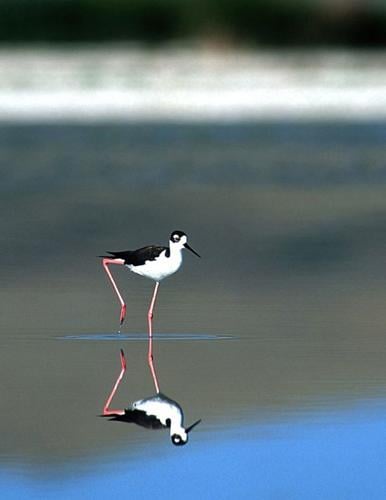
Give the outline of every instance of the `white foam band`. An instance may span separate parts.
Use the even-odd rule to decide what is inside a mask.
[[[0,49],[0,121],[39,120],[59,121],[72,120],[83,122],[108,120],[119,121],[223,121],[269,119],[380,119],[386,117],[386,57],[383,53],[374,55],[364,53],[324,52],[310,53],[198,52],[186,50],[146,51],[123,48],[98,48],[80,49],[76,48],[65,49],[39,50]]]

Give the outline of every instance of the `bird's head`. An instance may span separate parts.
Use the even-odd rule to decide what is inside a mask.
[[[188,441],[188,436],[186,432],[182,429],[180,432],[172,434],[171,436],[171,440],[174,445],[178,446],[185,445]]]
[[[200,255],[192,248],[188,245],[187,240],[187,235],[183,232],[178,230],[171,232],[170,239],[170,248],[175,248],[179,250],[185,248],[189,250],[197,256],[200,257]]]
[[[171,433],[171,440],[174,445],[178,446],[185,445],[188,441],[188,435],[194,427],[200,423],[202,419],[199,419],[199,420],[195,422],[187,428],[185,430],[182,426],[178,429],[173,430]]]

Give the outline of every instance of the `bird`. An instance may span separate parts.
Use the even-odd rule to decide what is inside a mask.
[[[171,233],[169,240],[169,246],[164,246],[152,245],[143,247],[136,250],[116,251],[115,252],[107,251],[108,255],[99,256],[102,258],[102,264],[117,296],[121,306],[120,317],[120,328],[122,327],[126,314],[126,305],[109,268],[109,264],[123,265],[133,272],[140,275],[156,281],[147,316],[148,320],[149,350],[148,351],[148,361],[156,388],[159,393],[159,388],[153,364],[152,347],[152,338],[153,334],[152,327],[153,312],[160,282],[175,273],[181,267],[182,261],[182,253],[183,249],[188,249],[198,257],[202,257],[187,243],[187,235],[182,231],[176,230]]]
[[[196,421],[188,427],[184,427],[184,416],[182,408],[178,403],[161,392],[157,392],[155,395],[138,400],[134,402],[126,409],[110,409],[110,404],[126,370],[126,361],[123,349],[120,349],[121,370],[111,392],[106,401],[103,411],[102,417],[110,417],[108,420],[132,423],[150,429],[164,429],[169,428],[171,441],[175,446],[185,445],[188,441],[188,436],[192,429],[200,423],[201,419]]]

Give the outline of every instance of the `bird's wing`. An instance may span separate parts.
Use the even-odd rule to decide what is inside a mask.
[[[127,265],[139,266],[143,264],[147,261],[155,260],[163,251],[166,251],[166,255],[168,256],[169,248],[164,246],[153,246],[147,246],[133,251],[129,250],[123,251],[106,251],[111,256],[99,256],[102,257],[109,257],[123,259]]]
[[[156,259],[163,252],[169,248],[162,246],[147,246],[134,251],[125,257],[121,257],[125,259],[125,263],[131,265],[138,266],[143,264],[147,261],[151,261]]]
[[[161,429],[166,427],[153,415],[149,415],[144,411],[130,408],[125,410],[125,414],[112,416],[113,417],[108,420],[117,421],[130,423],[134,423],[140,426],[150,429]]]

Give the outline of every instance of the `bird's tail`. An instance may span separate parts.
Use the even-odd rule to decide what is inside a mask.
[[[103,258],[107,258],[114,259],[114,258],[119,259],[124,259],[124,260],[130,256],[132,252],[130,251],[117,251],[113,252],[111,251],[107,251],[108,254],[111,254],[109,255],[101,255],[97,257]]]

